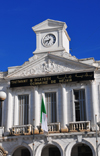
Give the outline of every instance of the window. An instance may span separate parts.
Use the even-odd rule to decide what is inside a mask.
[[[28,149],[22,149],[21,152],[21,156],[30,156],[30,153]]]
[[[56,147],[54,148],[49,148],[49,156],[61,156],[59,149]]]
[[[2,101],[0,101],[0,126],[2,126]]]
[[[83,143],[81,147],[80,145],[78,148],[78,155],[81,156],[92,156],[92,151],[89,146],[85,146]]]
[[[46,108],[48,120],[48,123],[52,123],[57,122],[57,118],[56,105],[56,92],[51,92],[53,93],[45,93],[45,97],[46,101],[45,99],[46,103]]]
[[[74,99],[75,111],[75,115],[76,121],[85,121],[86,119],[85,106],[85,90],[83,89],[79,90],[74,90]]]
[[[28,122],[29,118],[28,120],[29,114],[29,110],[28,112],[29,108],[29,95],[20,95],[18,96],[19,104],[19,125],[24,125],[28,124]]]

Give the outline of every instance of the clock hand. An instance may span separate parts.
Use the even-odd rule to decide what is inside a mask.
[[[45,43],[49,41],[47,40],[45,40]]]
[[[48,42],[49,44],[49,41],[52,39],[49,39]]]
[[[44,43],[48,42],[48,44],[51,39],[48,39],[44,41],[46,42]]]

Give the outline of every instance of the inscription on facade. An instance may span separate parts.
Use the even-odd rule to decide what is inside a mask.
[[[42,77],[32,78],[20,79],[10,80],[10,86],[11,88],[14,87],[31,86],[42,85],[52,84],[61,83],[65,83],[78,81],[93,80],[94,80],[94,72],[85,72],[83,73],[67,74],[52,76]]]

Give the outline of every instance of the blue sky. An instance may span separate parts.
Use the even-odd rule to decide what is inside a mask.
[[[35,51],[36,47],[36,38],[35,34],[32,30],[32,27],[49,18],[50,19],[62,21],[66,22],[67,26],[68,26],[67,30],[69,35],[71,39],[70,46],[71,50],[71,54],[75,56],[80,59],[81,58],[94,57],[95,60],[100,60],[100,0],[8,0],[4,0],[0,1],[0,71],[7,71],[7,67],[21,65],[31,57],[33,56],[33,51]]]

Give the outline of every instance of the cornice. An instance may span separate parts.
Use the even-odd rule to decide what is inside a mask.
[[[48,19],[40,23],[35,26],[32,27],[32,29],[34,32],[38,32],[39,30],[39,32],[44,31],[43,25],[44,27],[44,25],[49,27],[47,29],[48,30],[52,28],[53,31],[53,27],[55,29],[62,29],[60,28],[64,29],[62,28],[66,29],[67,27],[66,23],[64,22],[54,20]],[[45,30],[46,31],[46,27]]]
[[[38,134],[34,135],[34,137],[35,141],[39,140],[43,140],[43,139],[48,137],[49,139],[49,136],[52,140],[55,139],[65,139],[74,138],[78,136],[82,135],[82,137],[86,138],[90,137],[88,138],[96,137],[96,133],[94,132],[89,132],[83,131],[85,132],[78,132],[64,133],[60,133],[46,134],[47,135],[43,134]],[[0,138],[0,142],[7,142],[16,141],[21,138],[21,139],[26,140],[32,140],[33,139],[33,135],[26,135],[26,136],[21,135],[19,136],[9,136]],[[100,133],[98,133],[98,137],[100,137]]]

